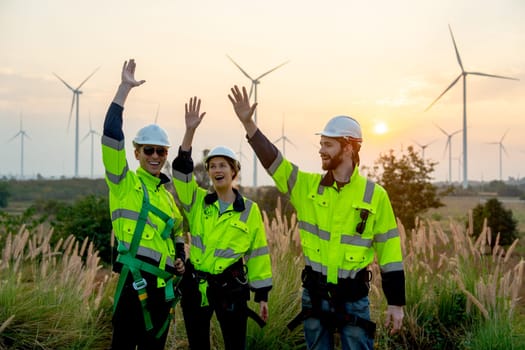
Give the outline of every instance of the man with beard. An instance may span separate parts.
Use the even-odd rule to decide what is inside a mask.
[[[236,114],[246,131],[248,141],[262,164],[273,179],[279,191],[288,195],[296,210],[305,265],[302,275],[303,288],[301,313],[291,321],[288,327],[292,329],[302,322],[308,349],[334,349],[334,332],[339,332],[343,349],[373,349],[375,325],[371,320],[368,293],[372,276],[368,267],[376,258],[381,272],[382,286],[388,303],[385,325],[392,335],[401,329],[404,315],[403,308],[405,304],[405,281],[400,240],[395,216],[387,193],[384,188],[360,175],[358,171],[362,135],[359,123],[351,117],[339,116],[332,118],[320,133],[320,153],[324,175],[300,171],[297,166],[286,159],[258,128],[252,118],[257,104],[251,105],[245,88],[234,86],[229,97]]]

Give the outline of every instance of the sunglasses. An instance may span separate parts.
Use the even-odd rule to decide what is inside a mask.
[[[356,227],[356,231],[360,234],[361,234],[364,232],[366,225],[367,220],[369,215],[369,211],[365,209],[361,209],[360,216],[361,220],[362,221],[358,223]]]
[[[150,156],[154,154],[156,151],[157,155],[161,157],[166,155],[167,153],[167,149],[165,148],[158,148],[150,146],[144,146],[142,149],[144,154]]]

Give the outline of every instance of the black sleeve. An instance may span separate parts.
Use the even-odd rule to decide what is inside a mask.
[[[382,281],[382,287],[386,297],[388,305],[393,305],[402,306],[406,304],[405,287],[405,278],[404,271],[393,271],[391,272],[381,273]]]
[[[265,169],[268,169],[275,160],[279,152],[275,145],[269,141],[267,137],[258,129],[257,129],[256,133],[250,138],[247,140],[255,152],[258,158]]]
[[[271,287],[272,286],[268,287],[259,288],[255,290],[254,299],[255,302],[265,301],[267,302],[268,301],[268,297],[269,291],[273,288]]]
[[[176,254],[176,258],[181,258],[182,261],[185,261],[186,259],[184,245],[184,243],[177,243],[175,244]]]
[[[173,160],[172,165],[172,170],[180,172],[184,174],[188,174],[192,172],[193,172],[194,166],[193,159],[192,161],[191,154],[191,148],[190,151],[184,151],[179,147],[178,153],[177,157]]]
[[[105,118],[103,134],[106,136],[118,141],[122,141],[124,138],[123,129],[122,131],[123,119],[122,117],[123,113],[123,107],[115,103],[111,103],[109,107]]]

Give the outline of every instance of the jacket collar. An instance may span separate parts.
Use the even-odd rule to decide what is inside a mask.
[[[144,182],[148,187],[151,186],[156,188],[157,189],[162,185],[166,184],[172,181],[170,179],[168,176],[161,172],[159,176],[159,177],[154,176],[142,168],[140,167],[138,168],[137,169],[137,174]]]
[[[241,194],[234,187],[233,190],[235,194],[235,199],[233,203],[233,209],[238,212],[241,212],[245,210],[245,207],[244,200]],[[207,194],[204,198],[205,204],[209,205],[213,203],[218,200],[218,196],[216,192],[212,192]]]
[[[335,180],[332,171],[328,171],[322,178],[320,184],[321,185],[327,187],[332,187],[336,181]],[[358,175],[358,166],[354,166],[354,169],[349,182],[350,184],[354,178]]]

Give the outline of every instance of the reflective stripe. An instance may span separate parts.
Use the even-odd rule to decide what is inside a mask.
[[[268,279],[254,281],[250,281],[249,283],[250,287],[255,288],[259,288],[268,287],[272,286],[272,278],[266,278]]]
[[[180,236],[176,236],[175,239],[175,243],[185,243],[184,237]]]
[[[131,219],[129,220],[137,221],[139,216],[139,213],[135,211],[127,209],[117,209],[111,213],[111,217],[112,221],[114,221],[120,218]],[[146,224],[152,227],[156,230],[158,226],[151,222],[152,221],[148,218],[147,217]]]
[[[304,221],[299,221],[298,224],[299,229],[310,233],[324,240],[330,240],[330,232],[324,230],[320,230],[318,226],[309,223]]]
[[[327,272],[328,268],[320,263],[318,262],[314,262],[309,259],[309,257],[305,256],[305,264],[306,266],[310,266],[313,270],[313,271],[318,272],[325,276],[327,276]]]
[[[216,249],[214,253],[214,257],[229,258],[239,258],[243,255],[242,254],[238,254],[234,252],[231,248],[226,248],[228,249]]]
[[[338,278],[345,279],[349,278],[351,279],[355,279],[358,272],[362,270],[362,268],[355,270],[350,270],[338,269]]]
[[[394,263],[390,263],[380,266],[380,268],[381,272],[386,273],[384,272],[403,271],[403,262],[392,262]]]
[[[245,209],[241,214],[239,220],[244,223],[246,223],[248,219],[251,209],[253,202],[250,200],[246,199],[245,202]]]
[[[105,174],[107,179],[111,182],[118,185],[126,176],[129,170],[128,164],[126,162],[126,165],[122,171],[123,172],[119,175],[113,174],[106,170]]]
[[[205,251],[205,247],[200,236],[195,235],[191,235],[191,245],[202,250],[203,252]]]
[[[137,250],[137,255],[140,256],[152,259],[153,260],[157,263],[159,263],[161,259],[162,255],[161,253],[152,249],[141,246],[139,246]],[[172,259],[168,256],[166,260],[166,266],[168,266],[174,268],[174,263]],[[118,242],[122,245],[128,249],[130,248],[130,243],[126,242]]]
[[[186,174],[185,174],[177,170],[173,170],[172,174],[174,178],[185,183],[187,183],[191,182],[192,178],[192,173]]]
[[[369,180],[367,180],[365,191],[363,199],[364,202],[370,204],[371,202],[374,190],[375,183]]]
[[[263,247],[256,249],[245,255],[245,257],[247,261],[252,258],[269,254],[269,250],[267,246]]]
[[[297,180],[298,168],[295,164],[292,164],[292,171],[288,178],[287,182],[288,190],[288,195],[291,195],[291,193],[295,185]]]
[[[390,239],[395,238],[399,236],[399,232],[397,228],[395,228],[390,230],[385,233],[381,234],[376,234],[374,237],[374,241],[379,243],[383,243]]]
[[[125,147],[125,141],[124,139],[120,141],[116,140],[105,135],[103,135],[101,139],[101,141],[102,145],[106,146],[115,150],[120,151],[124,149]]]
[[[357,246],[362,247],[366,247],[368,248],[372,246],[373,239],[365,239],[361,237],[363,236],[357,235],[342,235],[341,238],[341,244],[345,244]]]
[[[278,152],[277,156],[273,163],[269,166],[267,170],[270,175],[273,176],[275,173],[277,169],[281,164],[283,161],[283,154],[282,156],[281,152]]]
[[[319,185],[318,188],[317,193],[318,195],[322,195],[324,192],[325,186],[321,185]]]

